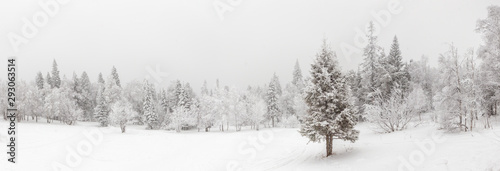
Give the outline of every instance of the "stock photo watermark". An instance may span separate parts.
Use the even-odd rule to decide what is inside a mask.
[[[240,5],[243,1],[244,0],[215,0],[212,4],[215,11],[218,17],[221,21],[223,21],[225,20],[225,16],[226,14],[231,12]]]
[[[148,65],[145,69],[147,73],[145,76],[145,77],[147,80],[151,80],[151,78],[154,82],[155,86],[157,86],[157,87],[164,83],[165,79],[170,75],[168,72],[163,72],[159,64],[158,63],[155,67],[155,70],[154,70],[149,66]]]
[[[274,135],[275,131],[273,130],[264,130],[258,132],[257,135],[248,136],[246,140],[240,143],[237,147],[238,154],[245,157],[243,161],[239,161],[233,160],[229,162],[226,166],[226,170],[229,171],[239,171],[248,170],[243,167],[245,164],[252,163],[256,158],[259,152],[264,150],[266,145],[270,143],[274,140]]]
[[[35,38],[38,34],[41,28],[45,27],[49,23],[50,19],[55,17],[60,11],[63,6],[67,4],[70,0],[39,0],[38,4],[40,8],[29,17],[24,17],[21,19],[23,24],[22,25],[18,32],[10,32],[6,35],[15,53],[19,51],[22,45],[27,45],[31,39]]]
[[[425,139],[416,141],[415,144],[418,148],[418,149],[413,150],[409,155],[405,156],[399,156],[398,159],[399,162],[398,167],[398,171],[414,171],[426,161],[428,157],[433,155],[434,154],[436,150],[436,146],[439,144],[443,144],[447,139],[442,132],[438,131],[433,131],[429,137]]]
[[[401,3],[401,0],[391,0],[386,4],[386,8],[375,11],[374,10],[370,11],[370,15],[371,15],[375,31],[374,34],[375,36],[380,34],[382,28],[389,26],[394,16],[400,14],[404,9]],[[363,54],[363,49],[369,41],[367,37],[364,28],[363,30],[356,26],[354,29],[355,34],[353,38],[352,43],[343,42],[339,45],[342,52],[344,58],[351,62],[350,57],[355,54]],[[362,27],[365,28],[367,27]]]
[[[104,138],[104,133],[100,129],[96,128],[92,128],[91,130],[86,130],[82,132],[84,138],[77,143],[74,147],[67,145],[66,148],[67,153],[65,156],[64,162],[59,162],[55,161],[51,164],[54,171],[71,171],[81,165],[83,161],[84,157],[90,156],[96,147],[102,143]]]

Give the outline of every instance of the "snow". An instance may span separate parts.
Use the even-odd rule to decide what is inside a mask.
[[[210,132],[184,131],[180,133],[162,130],[145,130],[143,126],[129,125],[123,135],[118,127],[99,128],[97,123],[78,122],[77,125],[71,126],[56,122],[51,124],[26,122],[19,123],[18,130],[19,145],[17,170],[53,170],[53,164],[58,163],[66,165],[73,164],[72,170],[237,170],[342,170],[350,171],[375,170],[387,171],[394,170],[410,170],[401,164],[403,159],[416,170],[500,170],[500,119],[496,118],[494,129],[477,129],[470,132],[462,132],[448,133],[437,129],[436,124],[425,122],[415,127],[411,126],[407,130],[386,134],[377,133],[371,130],[372,123],[361,123],[355,126],[361,133],[356,143],[338,140],[334,141],[334,156],[325,158],[325,143],[308,143],[308,138],[300,136],[296,128],[264,128],[259,131],[244,128],[238,133],[231,126],[229,132],[219,132],[216,127]],[[84,147],[82,152],[89,152],[89,156],[83,156],[80,163],[67,163],[66,159],[71,151],[78,153],[78,146],[87,147],[97,136],[89,139],[83,133],[98,130],[102,133],[102,139],[88,150]],[[6,166],[6,155],[0,155],[0,170],[11,170],[13,165]],[[1,131],[0,144],[6,144],[6,131]],[[7,122],[1,120],[0,128],[6,130]],[[418,144],[425,144],[422,149]],[[1,148],[4,154],[5,148]]]

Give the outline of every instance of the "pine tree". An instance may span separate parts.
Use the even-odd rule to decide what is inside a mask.
[[[307,137],[314,142],[320,142],[326,139],[326,146],[327,156],[332,155],[333,149],[333,139],[338,139],[347,140],[354,142],[358,139],[359,131],[353,129],[356,123],[355,112],[351,104],[349,87],[345,78],[341,72],[337,62],[336,56],[326,43],[326,40],[324,40],[321,52],[317,53],[315,62],[311,67],[311,79],[309,85],[306,89],[306,103],[309,108],[308,112],[302,125],[300,131],[301,135]]]
[[[121,99],[122,91],[120,86],[119,88],[116,84],[112,75],[109,75],[105,84],[104,93],[103,93],[107,102],[109,106],[111,106],[117,101]]]
[[[76,73],[74,71],[73,73],[73,78],[72,76],[73,81],[72,83],[72,87],[71,87],[74,92],[80,94],[81,92],[81,88],[80,81]]]
[[[61,84],[61,80],[59,75],[58,66],[55,60],[53,61],[52,72],[52,79],[51,77],[52,81],[53,87],[58,88],[60,88]]]
[[[153,98],[154,94],[152,88],[153,88],[151,84],[146,80],[145,80],[143,85],[144,95],[143,107],[144,115],[145,122],[147,125],[146,129],[156,129],[158,118],[157,114],[155,111],[154,100]]]
[[[113,65],[112,71],[111,73],[113,78],[116,83],[117,86],[120,87],[121,87],[121,85],[120,81],[119,76],[115,67]]]
[[[102,73],[99,73],[98,78],[98,83],[104,85],[105,83],[105,81],[102,75]]]
[[[101,127],[107,127],[108,125],[108,123],[109,107],[104,97],[102,89],[99,89],[98,92],[96,100],[97,100],[97,105],[94,111],[95,111],[94,116],[97,120],[99,123]]]
[[[362,95],[362,99],[360,99],[364,104],[368,104],[373,101],[373,93],[379,88],[377,85],[377,81],[379,78],[383,68],[381,64],[380,65],[382,51],[381,47],[377,45],[377,36],[374,35],[375,30],[374,29],[374,25],[371,21],[368,30],[368,35],[367,33],[368,42],[367,46],[364,48],[364,52],[363,56],[365,57],[362,66],[361,74],[362,78],[361,83],[362,87],[360,90]]]
[[[401,87],[403,95],[407,94],[409,90],[409,73],[406,66],[402,61],[402,57],[401,52],[399,48],[399,43],[397,37],[395,36],[392,43],[389,55],[387,58],[386,65],[384,66],[388,69],[386,69],[389,73],[391,79],[390,80],[388,85],[389,90],[392,90],[397,85]],[[387,95],[389,95],[391,91],[387,92],[386,91]]]
[[[208,95],[209,93],[208,88],[207,81],[205,80],[203,85],[201,89],[201,95]]]
[[[282,94],[282,88],[280,83],[279,78],[276,74],[277,73],[274,73],[272,83],[274,84],[275,88],[276,91],[278,96],[281,96]]]
[[[161,124],[164,125],[168,125],[170,123],[169,110],[169,106],[168,97],[166,92],[163,88],[161,91],[160,98],[160,104],[161,110],[159,110],[163,113],[163,117],[159,118]]]
[[[292,84],[299,88],[301,90],[303,87],[304,89],[304,83],[301,68],[300,70],[300,66],[298,60],[297,58],[297,60],[294,68],[293,75]]]
[[[86,72],[84,70],[84,73],[83,71],[79,80],[80,82],[81,94],[81,98],[78,103],[78,104],[83,111],[84,118],[87,120],[92,120],[92,114],[94,106],[93,107],[92,98],[92,86],[89,78]]]
[[[274,75],[274,76],[270,83],[269,82],[269,87],[267,93],[267,114],[266,118],[272,122],[272,127],[275,127],[275,122],[280,112],[278,101],[279,98],[278,89],[276,85],[275,78],[276,75]]]
[[[41,72],[38,72],[36,78],[36,83],[38,90],[42,90],[44,87],[44,80],[43,76]]]
[[[52,88],[50,89],[54,88],[53,82],[49,72],[47,72],[46,79],[47,84],[51,87],[48,88]]]

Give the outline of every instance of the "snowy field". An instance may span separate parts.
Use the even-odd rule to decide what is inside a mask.
[[[232,127],[229,132],[198,132],[194,130],[178,133],[174,131],[154,130],[144,130],[144,126],[129,126],[127,133],[122,134],[117,127],[98,128],[96,123],[79,123],[75,127],[61,124],[31,123],[19,123],[19,144],[18,163],[15,169],[6,165],[5,155],[2,155],[2,170],[93,170],[220,170],[344,170],[348,171],[379,170],[383,171],[398,170],[449,170],[453,171],[466,170],[486,170],[496,171],[500,170],[500,119],[496,118],[494,129],[483,130],[477,129],[471,132],[449,133],[438,131],[436,125],[429,123],[423,123],[416,127],[411,127],[407,130],[388,134],[380,134],[370,130],[370,123],[361,123],[355,127],[361,131],[360,139],[355,143],[334,140],[334,156],[325,158],[325,145],[321,143],[308,143],[308,139],[299,135],[298,129],[288,128],[265,129],[258,131],[246,129],[236,133]],[[5,133],[1,132],[1,143],[5,144]],[[6,121],[0,121],[2,129],[6,127]]]

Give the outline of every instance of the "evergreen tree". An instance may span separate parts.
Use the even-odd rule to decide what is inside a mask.
[[[355,112],[351,104],[349,87],[345,78],[341,72],[337,62],[336,56],[326,43],[326,40],[324,40],[321,52],[318,53],[315,61],[311,68],[311,79],[309,85],[306,89],[306,103],[309,109],[301,128],[300,133],[314,142],[319,142],[326,139],[326,146],[327,156],[332,155],[333,149],[333,139],[338,139],[347,140],[354,142],[358,139],[359,131],[353,129],[356,123]]]
[[[78,102],[79,107],[83,110],[83,114],[85,119],[88,120],[92,120],[92,116],[94,105],[93,107],[92,98],[92,86],[89,78],[86,72],[84,71],[81,75],[80,80],[79,78],[80,83],[81,93],[81,97],[79,101]]]
[[[116,83],[117,86],[120,87],[121,87],[121,85],[120,81],[119,76],[115,67],[113,65],[112,71],[111,73],[113,78]]]
[[[298,60],[297,60],[294,68],[293,75],[292,84],[299,88],[300,89],[304,88],[304,83],[301,68],[300,70],[300,66]]]
[[[282,88],[280,83],[279,78],[276,74],[277,73],[274,73],[272,83],[274,84],[275,88],[275,90],[278,96],[281,96],[282,94]]]
[[[364,104],[368,104],[373,101],[374,92],[378,89],[377,83],[381,72],[383,72],[383,68],[381,64],[380,64],[382,48],[377,45],[377,36],[374,35],[374,31],[375,33],[373,22],[370,22],[368,29],[368,35],[367,33],[368,42],[367,46],[364,48],[364,52],[363,56],[365,57],[362,66],[361,74],[362,78],[361,83],[362,87],[360,90],[360,92],[362,99],[360,99]]]
[[[207,81],[205,80],[203,85],[201,89],[201,95],[208,95],[209,93],[207,83]]]
[[[58,88],[60,88],[61,84],[61,80],[59,75],[58,66],[55,60],[53,61],[52,72],[52,79],[51,77],[52,81],[53,87]]]
[[[276,76],[275,74],[269,85],[269,87],[267,93],[267,114],[266,118],[272,122],[272,127],[275,127],[275,122],[280,112],[278,101],[279,97],[278,90],[275,80]]]
[[[98,78],[98,83],[104,85],[105,83],[105,81],[102,75],[102,73],[99,73]]]
[[[147,125],[146,129],[155,129],[157,125],[158,119],[157,114],[155,111],[154,100],[153,98],[154,94],[152,88],[153,88],[151,84],[146,80],[145,80],[143,85],[144,95],[143,107],[144,115],[145,122]]]
[[[389,55],[385,64],[386,69],[389,73],[391,79],[390,80],[388,84],[388,89],[391,90],[396,86],[396,83],[402,90],[402,94],[404,95],[408,93],[410,85],[409,84],[409,73],[406,66],[402,61],[402,57],[401,52],[399,48],[399,43],[397,37],[395,36],[392,43]],[[386,92],[389,96],[390,92]]]
[[[108,123],[109,107],[104,96],[102,89],[99,89],[98,92],[96,100],[97,100],[97,105],[94,111],[95,111],[94,116],[100,124],[100,126],[105,127],[109,126],[108,125]]]
[[[44,89],[44,80],[43,76],[41,72],[38,72],[36,78],[36,83],[38,90],[40,90]]]
[[[491,116],[498,115],[499,104],[500,100],[500,37],[497,35],[500,35],[500,6],[492,5],[487,8],[488,12],[487,14],[487,18],[478,20],[477,22],[476,31],[482,35],[484,42],[478,50],[478,57],[483,60],[482,64],[480,66],[483,80],[489,80],[482,83],[482,98],[484,102],[483,109],[487,116],[487,127],[490,127],[488,118]]]
[[[72,76],[73,81],[72,83],[72,87],[71,87],[74,92],[80,94],[81,92],[81,88],[80,81],[76,73],[74,71],[73,73],[73,78]]]
[[[52,88],[50,89],[54,88],[53,82],[49,72],[47,72],[46,79],[47,84],[51,87],[48,88]]]

